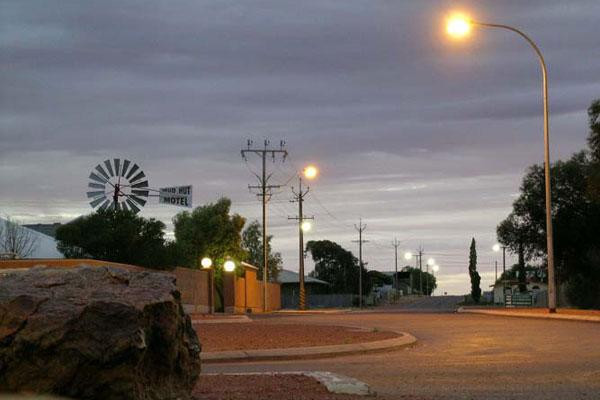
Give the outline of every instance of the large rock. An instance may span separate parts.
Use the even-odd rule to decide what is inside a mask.
[[[74,269],[57,269],[35,268],[27,271],[10,273],[0,278],[0,392],[29,391],[55,394],[78,399],[187,399],[200,373],[200,345],[190,320],[183,310],[173,275],[154,272],[137,272],[111,267],[79,267]]]

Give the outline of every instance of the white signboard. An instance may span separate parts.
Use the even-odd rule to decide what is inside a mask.
[[[192,186],[191,185],[187,186],[181,186],[161,188],[159,190],[159,203],[191,208],[192,206]]]

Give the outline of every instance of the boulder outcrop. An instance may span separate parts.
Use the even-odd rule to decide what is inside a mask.
[[[112,267],[84,267],[70,269],[37,268],[10,273],[0,278],[0,392],[24,392],[47,393],[78,399],[188,399],[200,373],[200,343],[188,317],[183,310],[173,276],[164,272],[134,271]]]

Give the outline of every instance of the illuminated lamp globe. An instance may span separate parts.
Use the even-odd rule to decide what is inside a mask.
[[[224,263],[224,270],[227,272],[232,272],[235,270],[236,266],[234,262],[230,260],[229,260]]]
[[[470,20],[466,16],[459,14],[455,14],[448,19],[446,27],[446,30],[449,35],[455,38],[461,38],[467,36],[470,32],[472,24]]]
[[[308,165],[304,170],[304,176],[308,179],[315,179],[318,174],[318,170],[315,166],[311,165]]]
[[[307,221],[303,221],[301,225],[301,228],[303,232],[307,232],[311,230],[312,228],[312,224],[309,222]]]
[[[494,252],[496,252],[500,251],[500,247],[501,248],[499,244],[497,243],[495,244],[494,244],[492,248]]]
[[[411,252],[407,252],[404,254],[404,258],[407,260],[410,260],[413,256]]]
[[[207,269],[211,267],[212,265],[212,261],[210,258],[206,257],[204,257],[203,259],[202,257],[201,264],[202,268]]]

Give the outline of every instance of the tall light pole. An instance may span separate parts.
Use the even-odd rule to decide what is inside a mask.
[[[499,24],[478,22],[462,15],[455,15],[448,20],[447,27],[447,31],[449,35],[459,38],[468,35],[472,26],[491,28],[496,28],[508,30],[517,34],[523,38],[532,47],[538,58],[541,69],[542,81],[544,150],[545,184],[546,231],[548,274],[548,310],[551,314],[556,312],[556,289],[554,263],[551,195],[550,168],[549,145],[549,118],[548,95],[547,70],[546,64],[543,56],[539,48],[531,38],[521,31],[511,26]]]
[[[303,213],[303,204],[304,198],[309,192],[310,188],[308,187],[303,192],[302,183],[302,176],[303,175],[308,179],[314,179],[318,174],[318,169],[311,165],[306,167],[301,175],[298,176],[298,193],[292,187],[292,191],[294,195],[292,202],[298,202],[299,207],[298,216],[296,217],[288,217],[288,219],[298,220],[299,242],[299,309],[302,310],[306,309],[305,303],[306,294],[305,292],[304,269],[304,247],[303,232],[310,230],[310,224],[306,219],[314,219],[314,217],[306,217]]]
[[[435,263],[432,267],[432,274],[435,279],[435,273],[439,271],[439,266],[436,264]],[[432,296],[433,294],[434,288],[432,288]]]

